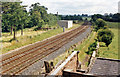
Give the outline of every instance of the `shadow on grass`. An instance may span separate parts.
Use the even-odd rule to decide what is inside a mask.
[[[100,45],[100,47],[106,47],[106,45]]]
[[[20,42],[16,39],[12,39],[14,38],[11,39],[6,41],[4,40],[0,41],[4,43],[5,42],[11,42],[16,40],[16,42]]]

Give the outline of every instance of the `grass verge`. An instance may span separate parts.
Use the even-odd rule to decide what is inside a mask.
[[[86,68],[88,63],[89,62],[85,61],[85,59],[87,55],[85,52],[86,51],[87,51],[88,46],[92,43],[94,42],[95,34],[97,33],[93,32],[92,32],[87,39],[84,40],[84,42],[75,44],[78,45],[73,49],[71,48],[69,49],[64,53],[59,56],[53,60],[55,66],[59,61],[64,60],[71,54],[73,50],[76,51],[80,51],[79,56],[79,62],[80,60],[83,64],[84,61]],[[70,53],[68,53],[69,50]],[[84,68],[83,66],[82,68]]]
[[[62,29],[63,28],[59,28],[55,29],[42,32],[40,31],[42,30],[38,31],[33,31],[33,28],[29,28],[31,29],[26,29],[24,30],[25,34],[24,36],[18,36],[17,39],[19,41],[14,40],[16,41],[9,42],[10,38],[11,40],[12,38],[11,34],[10,36],[9,33],[3,33],[3,37],[1,38],[0,39],[2,39],[2,44],[6,46],[3,46],[2,51],[1,50],[2,54],[6,53],[11,50],[13,50],[20,47],[30,44],[34,43],[38,41],[41,41],[45,39],[58,34],[63,32]],[[77,27],[81,25],[83,23],[79,24],[74,24],[74,26],[72,28],[68,29],[65,30],[69,30]],[[20,31],[16,32],[19,33],[20,33]]]
[[[102,47],[100,47],[99,50],[99,57],[109,58],[114,59],[120,59],[119,56],[119,52],[118,48],[120,47],[118,44],[120,43],[120,41],[118,41],[118,35],[119,37],[118,32],[119,31],[118,26],[120,26],[120,23],[111,22],[107,22],[108,25],[110,29],[114,34],[114,37],[111,44],[110,43],[109,47],[105,47],[104,44],[105,43],[100,43],[101,46],[104,46]]]

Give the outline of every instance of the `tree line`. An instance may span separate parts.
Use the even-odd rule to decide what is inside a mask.
[[[21,35],[23,35],[23,30],[24,28],[28,28],[36,26],[36,30],[37,29],[44,27],[42,26],[46,24],[51,25],[51,26],[56,24],[58,19],[59,19],[59,16],[56,15],[51,13],[49,15],[47,12],[48,8],[44,6],[40,6],[42,5],[40,3],[36,3],[31,5],[29,10],[27,13],[26,7],[28,6],[24,6],[20,4],[23,2],[2,2],[2,32],[10,32],[12,35],[14,30],[14,38],[12,39],[16,39],[15,36],[16,30],[21,30]]]
[[[63,20],[79,20],[79,21],[83,20],[82,17],[83,16],[78,15],[74,14],[76,15],[60,15],[60,18]]]
[[[111,14],[100,15],[102,14],[95,14],[91,16],[92,20],[95,21],[99,18],[100,18],[106,21],[113,22],[120,22],[120,13],[114,13],[116,14],[109,13]]]

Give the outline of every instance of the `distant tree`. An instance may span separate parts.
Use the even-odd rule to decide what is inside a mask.
[[[95,14],[91,16],[91,18],[95,23],[97,19],[101,18],[102,20],[103,16],[100,14]]]
[[[96,24],[95,29],[97,31],[100,29],[106,29],[107,28],[106,25],[107,25],[105,21],[104,20],[99,18],[99,19],[96,20]]]
[[[113,22],[120,22],[120,13],[117,13],[113,15],[112,18]]]
[[[50,13],[49,15],[48,13],[48,24],[51,26],[56,24],[59,19],[58,16],[55,15]]]
[[[99,18],[98,20],[97,18],[96,24],[97,24],[99,28],[104,27],[106,25],[107,25],[105,21],[104,20]]]
[[[110,30],[106,29],[101,29],[99,30],[98,31],[97,38],[99,42],[104,42],[106,45],[108,47],[110,43],[111,43],[114,36],[114,35]]]
[[[64,20],[75,20],[82,21],[83,19],[81,18],[83,17],[78,14],[79,15],[74,14],[76,15],[69,15],[63,16],[65,15],[60,15],[61,19]]]
[[[99,18],[100,18],[106,21],[113,22],[120,22],[120,13],[114,13],[116,14],[109,13],[111,14],[100,15],[102,14],[95,14],[91,16],[92,21],[94,21],[94,22]]]

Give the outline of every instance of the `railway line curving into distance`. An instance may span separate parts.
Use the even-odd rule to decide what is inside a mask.
[[[0,65],[0,70],[1,68],[0,74],[5,75],[15,75],[20,73],[33,64],[46,56],[54,52],[59,49],[67,43],[71,41],[79,35],[86,31],[86,29],[90,26],[86,25],[82,25],[84,26],[81,26],[72,30],[69,31],[56,36],[49,39],[45,40],[41,42],[36,43],[32,45],[28,46],[25,47],[13,52],[2,56],[2,59],[0,60],[1,64]]]

